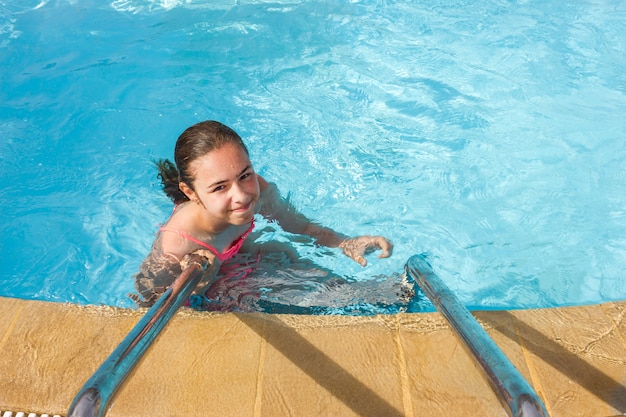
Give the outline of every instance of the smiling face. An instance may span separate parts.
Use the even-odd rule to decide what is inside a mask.
[[[233,143],[227,143],[190,163],[190,170],[194,173],[193,189],[184,183],[179,184],[181,189],[192,201],[199,202],[203,209],[204,220],[216,231],[222,230],[231,225],[243,225],[253,220],[255,206],[260,194],[258,179],[245,150]]]

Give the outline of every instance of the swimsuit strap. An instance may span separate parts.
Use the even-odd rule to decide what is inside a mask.
[[[217,249],[211,245],[194,237],[191,235],[180,230],[166,227],[160,227],[159,231],[167,231],[176,233],[180,236],[200,246],[209,250],[222,262],[234,256],[239,251],[245,240],[254,227],[254,220],[252,220],[249,227],[241,236],[231,243],[231,245],[221,253],[217,251]]]

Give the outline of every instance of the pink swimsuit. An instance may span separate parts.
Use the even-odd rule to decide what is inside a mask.
[[[252,220],[249,228],[226,249],[222,253],[218,252],[216,248],[186,233],[179,230],[165,227],[161,227],[159,231],[167,231],[176,233],[180,236],[198,245],[211,251],[219,260],[223,262],[231,258],[239,251],[245,240],[254,227],[254,220]]]

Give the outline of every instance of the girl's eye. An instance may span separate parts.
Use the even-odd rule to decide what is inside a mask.
[[[252,174],[250,173],[244,173],[240,178],[240,180],[244,180],[251,177]]]
[[[220,185],[216,187],[211,191],[214,192],[218,192],[224,190],[226,187],[224,185]]]

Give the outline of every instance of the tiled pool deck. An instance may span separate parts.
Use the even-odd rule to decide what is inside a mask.
[[[200,313],[187,310],[178,312],[114,398],[107,417],[229,416],[243,417],[318,416],[362,416],[381,417],[404,416],[505,416],[505,412],[475,363],[438,313],[359,317]],[[626,301],[591,306],[533,310],[474,312],[475,316],[542,398],[551,417],[606,417],[626,414]],[[75,394],[141,317],[142,311],[0,298],[0,409],[64,416]]]

